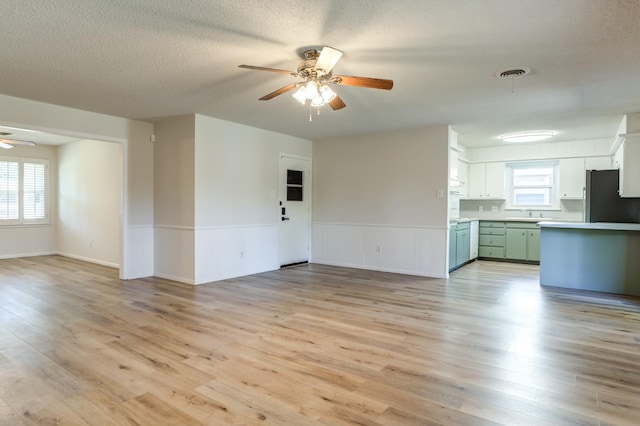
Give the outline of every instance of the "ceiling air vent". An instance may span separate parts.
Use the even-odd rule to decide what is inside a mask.
[[[511,69],[513,70],[509,70],[501,72],[499,76],[501,77],[518,76],[524,75],[526,73],[525,70],[519,69]]]
[[[502,78],[513,77],[517,77],[529,74],[531,72],[531,68],[525,67],[514,67],[497,71],[493,74],[497,77]]]

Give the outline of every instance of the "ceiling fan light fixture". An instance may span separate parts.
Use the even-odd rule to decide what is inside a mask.
[[[268,101],[284,93],[295,90],[292,96],[300,103],[311,108],[316,106],[318,114],[320,113],[320,106],[329,105],[332,110],[336,111],[347,107],[344,102],[327,84],[331,84],[388,90],[393,89],[393,80],[345,75],[334,75],[332,70],[344,53],[327,45],[320,49],[316,48],[306,48],[303,52],[304,59],[294,72],[281,69],[242,64],[237,66],[246,69],[272,72],[302,78],[301,82],[289,84],[259,98],[260,101]]]
[[[321,95],[324,102],[328,104],[329,103],[336,97],[336,93],[328,86],[326,85],[322,85],[319,90]]]
[[[317,83],[314,81],[309,81],[306,85],[306,93],[307,99],[311,99],[312,100],[320,96]]]
[[[317,96],[311,100],[311,106],[314,107],[320,107],[324,105],[325,103],[322,97],[321,96]]]
[[[291,96],[303,105],[305,105],[307,100],[306,91],[306,87],[302,86]]]
[[[292,96],[300,103],[304,105],[309,101],[312,107],[320,107],[329,103],[337,97],[336,93],[328,86],[324,84],[322,85],[315,81],[308,81],[305,85],[301,86]]]
[[[519,143],[534,142],[548,139],[554,136],[555,132],[546,130],[544,131],[533,131],[519,132],[502,135],[499,138],[504,142],[515,143]]]

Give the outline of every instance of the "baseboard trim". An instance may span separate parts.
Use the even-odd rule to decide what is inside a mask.
[[[377,267],[369,265],[355,264],[351,264],[338,262],[334,262],[318,260],[313,260],[312,264],[317,264],[331,266],[350,268],[357,269],[391,273],[429,278],[448,278],[443,275],[433,274],[429,274],[421,272],[416,271],[391,268]]]
[[[65,257],[70,258],[91,263],[118,269],[120,268],[120,265],[116,263],[108,262],[97,259],[90,258],[62,252],[53,253]]]
[[[0,255],[0,259],[7,259],[24,258],[42,256],[46,256],[59,254],[58,252],[52,251],[51,252],[47,252],[29,253],[18,254]]]
[[[174,276],[169,274],[155,273],[154,272],[153,276],[169,280],[175,281],[186,284],[195,285],[196,285],[195,280],[182,277]]]

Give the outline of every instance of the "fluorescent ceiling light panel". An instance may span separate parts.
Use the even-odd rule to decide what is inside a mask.
[[[502,135],[499,137],[502,141],[507,142],[518,142],[522,143],[539,141],[543,140],[548,139],[554,136],[555,132],[551,131],[528,131],[526,132],[519,132],[508,134]]]

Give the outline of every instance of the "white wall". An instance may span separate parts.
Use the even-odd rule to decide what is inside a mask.
[[[58,215],[57,238],[58,252],[63,255],[109,266],[118,267],[121,259],[121,234],[122,168],[122,144],[96,141],[83,140],[58,147]]]
[[[152,124],[33,101],[8,96],[0,95],[0,123],[11,126],[21,127],[90,139],[122,143],[124,147],[123,154],[124,172],[124,190],[122,231],[123,241],[120,276],[127,279],[153,275],[153,146],[150,142],[150,137],[153,132]]]
[[[43,255],[56,253],[57,247],[56,243],[57,193],[56,179],[57,169],[57,153],[55,147],[41,145],[34,147],[17,146],[10,150],[0,149],[0,156],[42,159],[48,160],[49,166],[49,224],[10,226],[0,226],[0,258],[8,258]]]
[[[172,118],[156,125],[155,160],[156,174],[155,183],[156,229],[155,233],[156,275],[192,284],[197,284],[261,272],[278,268],[278,202],[279,156],[281,152],[311,158],[312,150],[310,141],[201,115]]]
[[[313,231],[312,262],[327,264],[439,277],[447,276],[448,188],[448,126],[398,132],[324,140],[313,143]],[[442,197],[438,197],[438,191],[442,191]]]
[[[155,223],[154,238],[154,275],[187,283],[195,283],[194,249],[195,215],[195,116],[189,115],[167,119],[155,125],[154,162],[154,219]]]
[[[279,268],[278,248],[279,200],[278,196],[279,170],[279,154],[284,153],[310,158],[313,154],[311,141],[209,117],[196,115],[196,177],[195,182],[196,204],[195,214],[196,222],[195,248],[196,271],[196,282],[201,283],[262,272]]]

